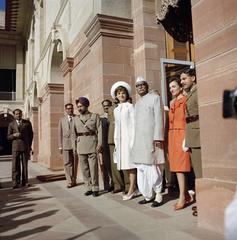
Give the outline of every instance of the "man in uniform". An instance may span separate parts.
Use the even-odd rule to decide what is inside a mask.
[[[28,120],[22,119],[22,110],[16,108],[13,112],[15,120],[10,123],[8,127],[7,139],[12,141],[12,173],[13,189],[17,188],[20,186],[20,182],[22,179],[22,186],[29,186],[28,179],[28,161],[30,157],[30,153],[33,139],[33,132],[31,122]],[[22,166],[22,170],[21,172],[21,168]]]
[[[68,102],[65,106],[65,111],[66,113],[64,117],[60,119],[59,124],[58,131],[59,137],[58,135],[60,153],[64,155],[63,156],[65,174],[67,181],[67,187],[70,188],[74,186],[76,186],[77,170],[77,166],[78,160],[77,154],[75,152],[75,145],[76,137],[74,129],[74,120],[75,116],[74,113],[73,104],[69,103]]]
[[[87,189],[85,193],[86,196],[92,195],[97,198],[98,194],[99,188],[98,163],[97,154],[102,151],[102,130],[101,126],[100,117],[98,114],[92,113],[87,110],[90,104],[88,99],[84,97],[80,97],[76,100],[76,104],[80,115],[75,117],[75,129],[77,137],[76,143],[77,147],[77,151],[79,155],[80,166],[85,184]]]
[[[198,102],[197,89],[195,71],[194,69],[186,69],[181,73],[180,77],[183,88],[187,93],[186,108],[186,119],[185,142],[185,146],[189,148],[191,156],[191,161],[192,165],[195,175],[196,178],[201,178],[202,176],[201,150],[200,141],[199,115],[198,106]]]

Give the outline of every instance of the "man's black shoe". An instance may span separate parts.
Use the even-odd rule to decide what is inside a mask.
[[[12,189],[16,189],[20,187],[20,185],[18,184],[14,184],[16,185],[13,185]]]
[[[91,190],[86,192],[83,194],[86,196],[92,195],[92,191]]]
[[[121,189],[115,189],[111,192],[114,194],[118,193],[122,191]]]
[[[153,199],[149,200],[144,199],[138,202],[138,203],[142,205],[145,204],[150,203],[154,201],[154,197]]]
[[[28,183],[22,183],[22,185],[20,186],[24,187],[28,187],[32,186]]]
[[[151,205],[151,207],[156,208],[154,207],[158,207],[162,205],[162,202],[160,203],[156,201],[154,201]]]
[[[93,197],[98,197],[99,195],[98,191],[93,191],[92,194]]]
[[[112,192],[114,189],[113,185],[112,187],[111,185],[108,189],[108,192]]]

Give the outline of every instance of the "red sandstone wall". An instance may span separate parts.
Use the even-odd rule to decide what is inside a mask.
[[[156,15],[155,0],[132,0],[132,9],[134,25],[134,59],[135,77],[142,75],[149,81],[151,89],[155,89],[160,91],[161,87],[160,61],[160,58],[165,58],[165,39],[164,30],[161,25],[157,25],[156,20]]]
[[[192,13],[193,17],[193,25],[196,55],[196,59],[200,113],[200,120],[203,172],[203,179],[199,180],[197,185],[198,193],[197,197],[199,214],[198,218],[198,222],[200,226],[212,229],[216,231],[223,232],[223,219],[224,209],[230,201],[233,195],[237,181],[237,163],[236,159],[237,153],[237,143],[236,139],[237,133],[237,124],[236,120],[224,120],[222,117],[222,95],[224,89],[232,89],[236,87],[237,83],[237,43],[236,39],[237,33],[237,2],[234,0],[205,0],[203,1],[193,1]]]
[[[58,124],[60,117],[62,117],[64,113],[64,101],[63,88],[62,84],[48,84],[45,89],[39,108],[39,153],[38,162],[43,165],[44,165],[53,170],[63,169],[63,164],[62,157],[58,150]]]

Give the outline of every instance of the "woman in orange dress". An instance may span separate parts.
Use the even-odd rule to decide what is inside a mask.
[[[185,175],[186,172],[190,172],[190,156],[184,146],[185,130],[186,120],[185,116],[186,104],[186,98],[183,94],[183,91],[181,86],[180,79],[176,78],[172,78],[169,84],[169,88],[173,98],[170,105],[169,116],[169,124],[168,147],[168,152],[170,168],[170,172],[175,172],[177,176],[179,187],[180,192],[178,201],[175,205],[175,210],[183,209],[186,205],[186,201],[185,196],[187,195]]]

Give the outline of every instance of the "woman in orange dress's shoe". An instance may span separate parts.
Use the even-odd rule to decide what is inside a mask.
[[[186,205],[186,201],[187,191],[186,184],[185,173],[190,172],[190,156],[187,148],[184,147],[185,137],[185,130],[186,120],[185,116],[186,106],[186,98],[183,94],[183,90],[181,86],[180,79],[178,78],[172,78],[169,83],[169,88],[173,98],[170,105],[169,116],[169,122],[168,145],[168,154],[170,167],[170,171],[176,173],[180,190],[178,202],[175,205],[175,210],[183,209]]]

